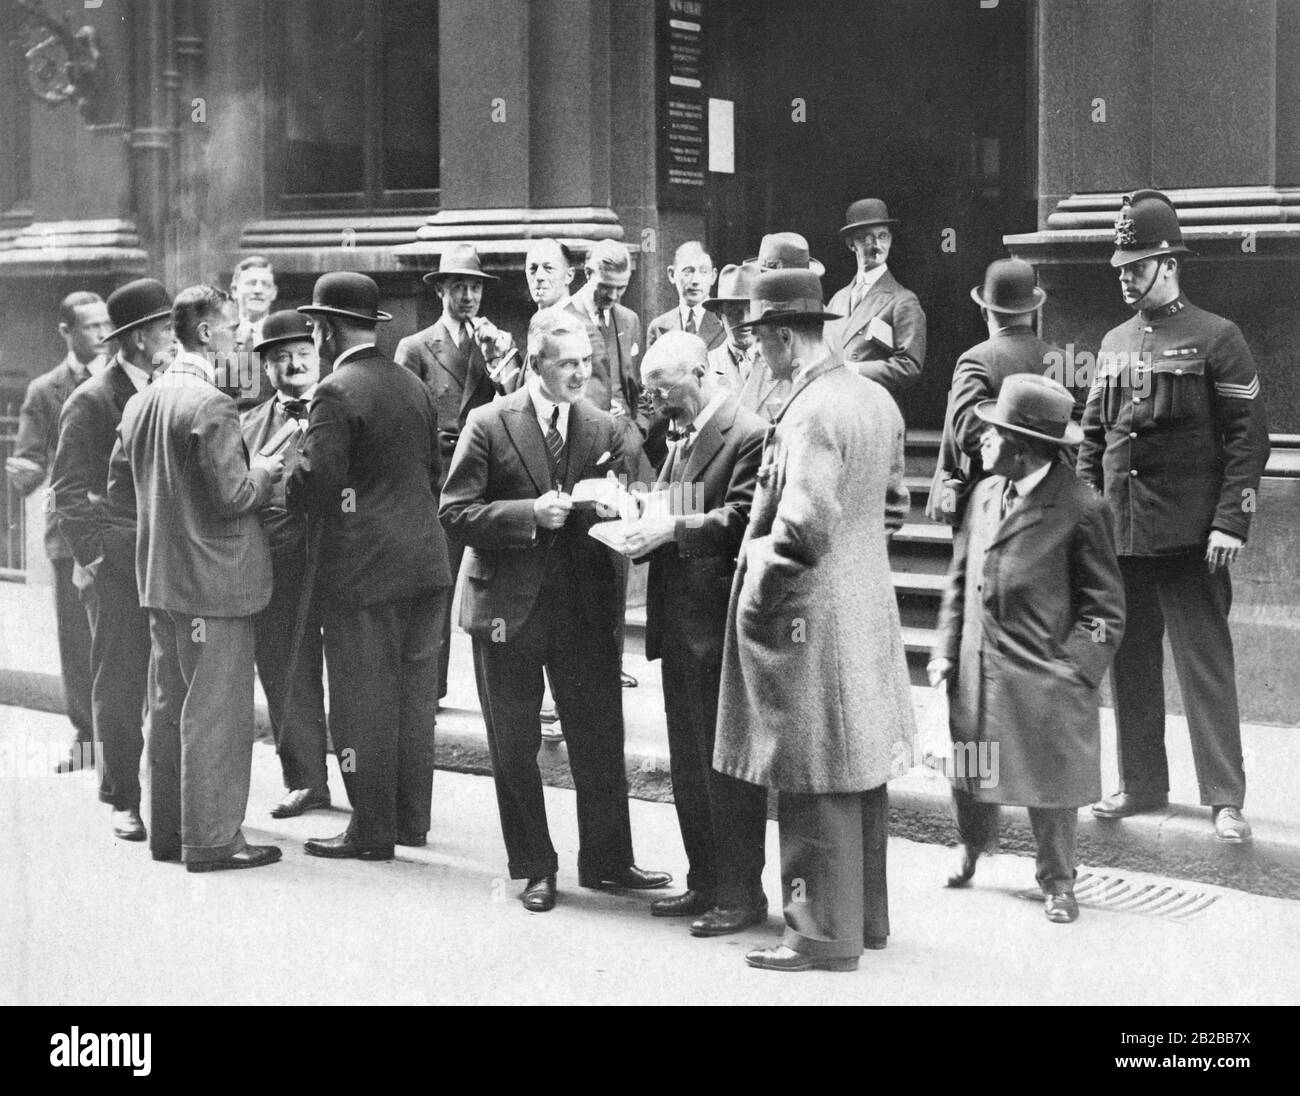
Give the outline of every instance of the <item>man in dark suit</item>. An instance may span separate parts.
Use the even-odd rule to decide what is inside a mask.
[[[312,304],[299,309],[311,317],[317,350],[333,357],[334,371],[316,387],[300,461],[289,480],[288,506],[324,523],[320,554],[325,653],[330,681],[330,726],[354,815],[346,831],[333,838],[307,840],[305,850],[313,856],[391,861],[395,845],[424,846],[430,825],[441,620],[451,591],[446,542],[438,517],[435,492],[441,474],[434,392],[406,369],[380,354],[375,345],[376,324],[392,317],[378,309],[378,287],[372,279],[354,272],[324,274],[315,284]]]
[[[755,262],[748,262],[739,266],[732,264],[723,268],[719,278],[717,296],[704,301],[703,307],[721,317],[726,333],[726,340],[722,345],[708,352],[709,363],[719,383],[734,395],[742,408],[760,415],[769,422],[774,420],[790,393],[789,381],[775,378],[759,353],[752,329],[743,325],[748,311],[750,286],[761,271]]]
[[[974,411],[983,400],[996,398],[1006,377],[1022,373],[1048,374],[1064,365],[1064,353],[1039,338],[1034,332],[1034,315],[1046,300],[1046,293],[1036,285],[1034,267],[1020,259],[1004,259],[993,262],[987,269],[983,287],[972,287],[971,294],[986,324],[989,338],[963,353],[954,369],[936,466],[926,508],[929,518],[955,526],[960,524],[965,500],[977,481],[987,473],[980,459],[981,439],[987,427]]]
[[[239,315],[226,293],[201,284],[179,293],[171,317],[182,352],[157,381],[125,408],[111,462],[108,488],[110,499],[134,499],[137,517],[136,569],[141,605],[149,611],[151,641],[148,751],[151,852],[156,860],[183,860],[189,872],[255,868],[280,860],[278,847],[248,845],[241,830],[250,786],[254,722],[254,614],[265,606],[272,592],[269,547],[257,516],[283,466],[282,456],[247,458],[234,399],[217,388],[219,359],[234,352]]]
[[[319,355],[314,345],[311,321],[295,310],[283,310],[266,317],[261,339],[252,349],[261,359],[275,395],[241,416],[241,432],[249,454],[259,453],[291,423],[299,427],[280,448],[286,469],[259,513],[271,550],[272,594],[269,603],[254,617],[256,666],[266,695],[272,729],[287,794],[270,811],[272,817],[284,818],[331,806],[327,782],[327,728],[323,676],[323,647],[320,605],[314,595],[307,603],[287,708],[285,699],[295,634],[307,575],[308,531],[305,516],[288,511],[284,480],[297,466],[306,427],[308,406],[320,377]]]
[[[124,407],[170,359],[172,343],[171,298],[159,281],[140,278],[111,293],[107,305],[113,328],[104,338],[115,340],[118,349],[107,369],[75,389],[62,410],[51,484],[60,530],[71,547],[91,632],[92,708],[95,738],[100,761],[100,800],[111,805],[114,834],[126,840],[144,840],[146,835],[140,816],[140,771],[150,649],[149,615],[141,607],[135,567],[136,517],[134,502],[121,507],[111,507],[106,493],[110,461]]]
[[[857,260],[858,271],[854,281],[834,294],[827,307],[844,318],[827,327],[827,338],[833,348],[842,352],[846,363],[862,375],[883,385],[895,399],[918,382],[925,362],[927,328],[925,315],[916,294],[900,285],[886,266],[892,245],[892,226],[897,223],[881,200],[870,198],[854,202],[849,208],[840,235]]]
[[[1083,433],[1070,419],[1075,400],[1061,383],[1034,373],[1008,376],[997,398],[979,402],[973,413],[984,424],[983,465],[991,474],[977,486],[955,547],[928,676],[934,687],[947,681],[953,754],[948,764],[963,860],[948,886],[965,887],[974,874],[977,858],[996,838],[999,804],[1026,806],[1037,843],[1037,879],[1050,921],[1069,924],[1079,916],[1074,892],[1077,810],[1100,794],[1100,728],[1097,691],[1124,633],[1124,591],[1106,503],[1075,478],[1071,465],[1058,460],[1061,450],[1079,445]]]
[[[498,390],[496,377],[519,372],[519,357],[510,335],[479,315],[485,280],[497,281],[496,277],[483,271],[476,249],[470,244],[454,244],[441,257],[438,271],[425,275],[423,280],[434,287],[442,302],[442,314],[433,325],[399,341],[394,360],[422,378],[434,394],[439,426],[439,448],[442,473],[437,489],[439,495],[458,439],[470,410],[491,402]],[[452,598],[447,599],[442,620],[438,688],[439,702],[446,696],[450,646]],[[463,558],[464,545],[453,537],[447,539],[449,569],[454,587]]]
[[[58,328],[67,348],[66,356],[56,367],[30,381],[23,401],[13,455],[5,463],[11,483],[26,496],[48,481],[57,448],[60,411],[75,388],[107,367],[101,340],[112,327],[104,301],[95,293],[77,292],[63,298]],[[87,616],[73,579],[74,559],[66,538],[61,532],[51,497],[46,498],[45,550],[52,566],[58,644],[66,711],[76,733],[67,758],[59,762],[57,772],[69,772],[93,765],[94,744],[91,687],[91,638]]]
[[[489,741],[511,877],[527,880],[521,901],[532,912],[554,908],[558,860],[549,834],[537,755],[541,743],[537,715],[545,666],[565,722],[569,760],[577,794],[580,886],[643,889],[667,885],[670,875],[637,869],[633,861],[623,753],[624,734],[615,633],[624,597],[613,554],[588,534],[594,517],[574,508],[571,492],[579,480],[605,477],[623,465],[622,435],[613,418],[582,398],[591,374],[592,350],[584,324],[565,309],[540,310],[529,324],[527,385],[505,399],[472,412],[459,442],[443,494],[441,515],[450,532],[470,545],[460,621],[473,638],[477,682]]]
[[[662,658],[664,695],[674,799],[689,867],[686,893],[651,903],[653,916],[704,917],[691,928],[698,935],[720,935],[739,911],[761,907],[767,790],[711,770],[730,584],[749,513],[766,425],[714,379],[704,342],[698,336],[675,331],[665,333],[647,353],[642,368],[645,387],[672,427],[670,452],[646,513],[628,529],[623,551],[632,559],[649,554],[646,643],[647,658]]]
[[[647,350],[660,335],[669,330],[680,330],[700,335],[709,350],[720,348],[725,338],[725,332],[719,319],[704,308],[703,304],[715,282],[717,275],[710,256],[700,241],[693,240],[682,243],[676,250],[673,264],[667,268],[668,276],[678,295],[678,306],[651,320],[647,330]]]

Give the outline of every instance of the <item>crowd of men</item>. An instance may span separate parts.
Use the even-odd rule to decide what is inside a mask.
[[[688,868],[684,892],[652,901],[651,915],[689,919],[694,936],[725,936],[767,920],[762,874],[769,790],[777,793],[785,935],[746,960],[769,970],[856,970],[863,949],[887,946],[887,781],[912,765],[916,725],[887,545],[908,514],[901,396],[925,368],[926,312],[887,268],[895,221],[878,198],[853,202],[840,232],[858,272],[828,303],[805,238],[790,231],[765,236],[755,257],[717,269],[702,242],[683,242],[667,270],[679,303],[645,325],[620,302],[633,270],[627,248],[609,240],[591,246],[576,294],[572,254],[555,239],[535,240],[524,261],[533,314],[524,345],[479,313],[487,274],[473,245],[449,246],[428,281],[443,305],[437,323],[400,341],[393,361],[378,350],[379,287],[365,275],[338,271],[318,278],[309,305],[273,312],[275,280],[264,258],[241,262],[228,293],[200,284],[175,295],[152,278],[64,299],[59,322],[69,355],[30,386],[10,476],[27,491],[51,478],[49,537],[68,710],[78,739],[60,771],[96,764],[115,835],[198,872],[270,865],[282,850],[244,840],[254,722],[254,671],[262,678],[286,790],[270,813],[284,818],[331,805],[326,759],[331,738],[353,814],[344,832],[304,843],[310,856],[384,861],[429,839],[436,711],[447,690],[452,597],[456,579],[492,761],[509,873],[532,913],[555,907],[559,861],[550,837],[538,759],[544,735],[563,735],[577,796],[579,886],[650,891],[672,879],[635,863],[623,752],[623,626],[630,561],[648,561],[646,656],[661,660],[674,796]],[[1184,247],[1175,209],[1162,193],[1141,190],[1124,203],[1112,261],[1134,318],[1107,334],[1083,412],[1052,371],[1062,358],[1033,328],[1045,296],[1027,263],[998,259],[971,293],[990,335],[958,361],[928,511],[957,529],[929,680],[947,692],[953,744],[998,751],[998,775],[951,769],[961,863],[948,885],[965,887],[996,838],[999,805],[1027,806],[1038,845],[1036,878],[1050,921],[1073,922],[1077,808],[1116,819],[1167,803],[1161,643],[1167,625],[1186,703],[1203,800],[1223,841],[1248,838],[1228,607],[1228,568],[1244,546],[1269,445],[1255,365],[1237,327],[1188,303],[1179,286]],[[1113,668],[1122,788],[1100,799],[1098,686]],[[228,363],[250,350],[264,369],[234,385]]]

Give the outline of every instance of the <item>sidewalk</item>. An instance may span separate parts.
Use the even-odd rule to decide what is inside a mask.
[[[1226,845],[1213,835],[1209,809],[1200,807],[1185,719],[1169,716],[1167,746],[1171,776],[1171,805],[1166,811],[1105,823],[1085,809],[1079,815],[1079,860],[1084,863],[1171,876],[1277,897],[1300,898],[1300,728],[1247,724],[1242,729],[1248,788],[1246,813],[1255,835],[1244,845]],[[625,667],[639,682],[639,688],[624,691],[627,773],[632,796],[662,803],[672,800],[659,664],[644,660],[640,639],[630,628]],[[446,705],[438,720],[437,763],[440,769],[475,774],[491,773],[490,760],[473,677],[469,637],[456,631],[452,636],[451,677]],[[947,780],[918,766],[890,784],[892,834],[915,841],[954,845]],[[58,678],[45,672],[0,669],[0,703],[60,712],[63,703]],[[947,722],[943,699],[929,689],[913,688],[914,704],[921,733],[943,734]],[[1024,809],[1004,810],[1002,850],[1032,854],[1034,842]],[[540,760],[544,780],[553,787],[572,788],[564,744],[543,744]],[[1102,708],[1103,793],[1117,788],[1113,712]],[[259,695],[258,726],[269,735],[264,702]]]

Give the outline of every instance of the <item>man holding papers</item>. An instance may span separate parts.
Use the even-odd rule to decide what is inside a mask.
[[[731,580],[749,516],[767,423],[744,407],[716,380],[705,343],[696,335],[671,330],[660,337],[642,361],[642,378],[658,412],[670,421],[668,456],[655,488],[667,502],[627,528],[624,552],[633,557],[650,553],[646,641],[647,658],[661,658],[674,799],[689,866],[686,893],[652,902],[654,916],[696,918],[690,929],[694,935],[723,935],[766,918],[762,886],[767,790],[711,770]]]
[[[550,837],[537,758],[544,667],[564,718],[568,756],[576,790],[580,840],[578,876],[580,886],[643,889],[665,886],[672,877],[634,866],[623,755],[624,735],[615,626],[623,609],[623,590],[611,551],[587,534],[597,514],[572,498],[578,481],[603,478],[623,465],[622,434],[613,417],[582,398],[591,373],[592,349],[584,321],[562,308],[544,308],[529,322],[526,385],[503,399],[471,412],[459,439],[442,497],[441,516],[449,534],[469,546],[460,622],[473,639],[476,678],[489,741],[510,877],[527,880],[520,900],[533,913],[554,908],[558,859]]]

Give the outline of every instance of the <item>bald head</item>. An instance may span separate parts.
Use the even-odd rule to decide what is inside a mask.
[[[674,329],[661,335],[644,355],[641,367],[642,384],[650,394],[657,412],[673,420],[679,428],[691,422],[718,392],[717,383],[708,362],[708,351],[705,343],[697,335]]]

